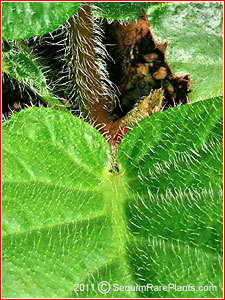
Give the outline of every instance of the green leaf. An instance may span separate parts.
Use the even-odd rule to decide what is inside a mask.
[[[96,261],[101,262],[104,256],[103,241],[90,240],[89,234],[96,236],[101,232],[106,236],[108,228],[101,228],[102,222],[108,218],[103,213],[104,204],[102,194],[102,183],[106,170],[110,167],[111,159],[110,148],[102,136],[87,123],[71,115],[45,108],[31,108],[14,115],[3,129],[5,145],[4,189],[5,203],[3,229],[6,249],[4,253],[5,269],[5,295],[19,295],[24,298],[31,294],[37,297],[52,295],[66,295],[73,290],[73,284],[90,270],[93,270]],[[78,274],[74,268],[80,256],[81,265],[83,257],[90,259],[89,248],[99,249],[101,253],[93,254],[93,263],[84,262],[83,271]],[[20,269],[24,263],[26,265],[23,279]],[[17,283],[8,286],[9,281],[18,279]],[[21,246],[16,250],[15,245],[19,242]],[[20,190],[20,195],[16,194],[16,189]],[[20,238],[25,239],[21,244]],[[52,281],[50,285],[45,283]],[[13,269],[9,266],[13,264]],[[59,273],[61,278],[59,283]],[[32,283],[32,288],[28,287]],[[107,260],[106,256],[103,260]],[[55,276],[52,272],[56,272]]]
[[[61,25],[78,10],[81,2],[3,2],[2,5],[2,33],[3,39],[16,40],[28,38],[34,36],[41,36],[45,34],[54,30]]]
[[[123,20],[130,22],[135,20],[135,19],[139,18],[144,15],[141,11],[141,8],[148,9],[150,6],[155,5],[161,5],[161,3],[157,2],[115,2],[117,3],[111,2],[94,2],[95,6],[92,10],[95,15],[101,18],[106,18],[110,20],[114,20],[118,19]]]
[[[46,87],[46,80],[43,74],[42,73],[31,59],[30,59],[23,54],[21,53],[17,53],[19,54],[11,55],[9,58],[9,59],[13,64],[14,66],[14,70],[18,79],[27,79],[31,80],[35,82],[42,87]]]
[[[222,132],[222,99],[211,99],[192,104],[174,108],[145,119],[126,134],[118,149],[117,159],[120,170],[118,174],[111,173],[112,154],[109,146],[101,135],[87,123],[71,115],[45,108],[31,108],[14,114],[3,129],[3,297],[32,298],[116,297],[120,298],[141,297],[161,298],[172,297],[222,297]],[[152,291],[150,285],[148,290],[128,291],[136,285],[144,286],[148,283],[157,286],[172,284],[198,287],[204,285],[215,285],[218,290],[180,292],[173,289],[166,291]],[[111,283],[111,290],[106,294],[97,291],[101,280]],[[106,291],[107,285],[103,283],[102,289]],[[118,285],[123,287],[117,292]],[[81,283],[86,285],[74,286]]]
[[[14,78],[32,91],[43,100],[46,104],[50,106],[66,112],[69,112],[67,108],[52,94],[49,91],[46,83],[46,79],[44,75],[38,67],[34,62],[34,61],[22,53],[12,54],[10,52],[4,56],[2,62],[2,71]]]
[[[191,81],[197,83],[190,86],[194,90],[190,95],[190,100],[195,101],[223,95],[223,4],[220,2],[187,2],[185,3],[171,3],[160,6],[153,6],[148,11],[149,20],[154,37],[157,42],[162,42],[166,40],[169,42],[166,54],[168,62],[176,75],[181,75],[187,73],[191,73]]]
[[[206,286],[213,285],[217,286],[217,291],[205,294],[199,291],[177,293],[172,290],[168,293],[158,292],[154,293],[154,297],[211,297],[222,297],[222,256],[222,214],[223,208],[222,188],[223,176],[222,161],[223,157],[222,144],[223,121],[222,99],[214,99],[174,108],[146,119],[126,134],[118,149],[118,162],[121,167],[121,172],[125,172],[128,184],[132,189],[132,196],[126,204],[127,217],[130,233],[135,235],[135,244],[128,243],[130,264],[134,265],[134,277],[139,284],[146,284],[150,282],[157,287],[161,282],[166,286],[172,282],[184,287],[188,283],[193,286]],[[143,293],[143,297],[147,297],[148,293]]]

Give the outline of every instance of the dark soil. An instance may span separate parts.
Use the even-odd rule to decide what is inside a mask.
[[[120,92],[119,96],[119,100],[113,112],[120,117],[125,115],[134,105],[138,101],[142,98],[148,96],[151,91],[162,87],[164,91],[163,108],[166,109],[174,106],[178,104],[184,104],[188,102],[188,94],[192,91],[189,90],[190,80],[190,75],[186,74],[182,76],[176,76],[171,69],[165,58],[165,54],[167,43],[161,44],[156,43],[148,25],[147,21],[144,17],[138,21],[141,23],[135,22],[128,24],[123,24],[116,21],[109,25],[106,20],[103,25],[106,33],[104,42],[108,52],[113,59],[108,65],[108,69],[111,79],[118,87]]]

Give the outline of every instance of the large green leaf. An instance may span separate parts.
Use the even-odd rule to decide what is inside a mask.
[[[187,73],[191,73],[191,81],[197,83],[191,86],[195,90],[190,95],[190,100],[195,101],[223,95],[223,4],[220,2],[184,2],[182,3],[172,3],[161,6],[152,6],[148,11],[149,21],[152,26],[151,29],[157,42],[162,42],[168,39],[167,56],[168,62],[176,75],[180,75]]]
[[[156,286],[174,283],[178,285],[208,286],[213,283],[217,288],[217,292],[205,294],[199,291],[177,293],[172,290],[167,293],[158,292],[154,293],[154,297],[199,297],[222,296],[222,212],[223,208],[222,187],[222,99],[218,100],[207,100],[173,109],[146,119],[132,131],[128,132],[120,146],[118,156],[118,162],[121,166],[121,172],[125,172],[127,183],[132,189],[132,195],[126,204],[129,233],[135,236],[134,241],[128,243],[130,264],[136,266],[133,278],[140,284],[151,282]],[[146,298],[148,293],[143,293]]]
[[[16,40],[28,38],[34,36],[41,36],[56,29],[57,27],[61,25],[79,9],[80,2],[37,2],[11,2],[2,2],[2,33],[3,39]]]
[[[138,297],[222,297],[222,119],[222,99],[212,99],[171,109],[152,116],[144,120],[127,133],[119,146],[117,157],[119,173],[110,172],[112,159],[111,150],[102,136],[88,124],[72,115],[46,108],[32,108],[14,114],[3,129],[3,297],[40,297]],[[172,290],[152,291],[153,286],[168,286],[168,283],[180,286],[194,286],[196,291],[180,292]],[[107,283],[102,283],[102,294],[99,290],[102,281],[108,281],[112,289],[105,295]],[[197,290],[201,286],[213,286],[217,287],[204,292]],[[144,286],[152,283],[146,291],[138,286]],[[137,292],[128,291],[136,285]],[[76,284],[85,283],[80,288],[80,293]],[[120,285],[120,291],[116,291]]]

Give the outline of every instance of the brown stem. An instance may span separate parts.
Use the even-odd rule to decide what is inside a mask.
[[[70,19],[69,39],[70,43],[70,52],[71,72],[72,74],[78,101],[82,105],[81,109],[98,130],[103,134],[115,153],[118,145],[124,133],[128,130],[135,124],[144,118],[160,110],[162,106],[163,93],[162,89],[156,90],[140,102],[135,105],[132,110],[123,117],[114,122],[112,114],[112,104],[114,103],[109,101],[109,96],[105,90],[96,50],[95,29],[89,3],[83,3],[76,16]],[[129,57],[132,53],[135,44],[145,36],[149,36],[149,42],[154,49],[158,48],[164,55],[167,43],[161,44],[156,44],[151,33],[146,14],[145,19],[141,19],[126,26],[118,24],[117,28],[117,37],[120,50],[123,54],[127,51]],[[139,68],[144,65],[141,63],[138,70],[138,63],[136,67],[137,76],[141,75],[142,80],[150,81],[154,75],[160,77],[155,80],[162,80],[162,70],[166,71],[165,67],[160,68],[151,76],[149,72],[141,74]],[[130,72],[129,63],[124,78],[128,81]],[[150,52],[149,56],[154,55],[158,57],[155,53]]]
[[[110,103],[104,90],[104,86],[102,82],[96,51],[96,45],[94,35],[94,26],[93,24],[90,6],[88,3],[83,3],[76,16],[70,19],[70,28],[69,32],[70,48],[70,59],[72,70],[74,83],[79,103],[82,104],[82,109],[91,122],[93,122],[96,128],[102,128],[101,131],[103,133],[111,127],[113,123],[111,113],[109,109],[109,105]]]

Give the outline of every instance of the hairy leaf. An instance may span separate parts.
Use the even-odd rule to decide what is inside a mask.
[[[101,18],[106,18],[110,20],[114,20],[119,19],[124,20],[130,22],[142,16],[141,8],[148,9],[150,6],[155,5],[160,5],[163,3],[157,2],[115,2],[94,2],[96,8],[93,7],[93,13],[97,16]]]
[[[133,196],[126,202],[129,233],[134,235],[134,240],[127,245],[130,251],[130,264],[134,266],[136,264],[134,277],[139,284],[148,283],[158,286],[162,283],[167,286],[172,283],[182,286],[189,284],[196,287],[213,285],[217,286],[217,290],[206,295],[217,296],[222,295],[222,209],[223,205],[222,196],[222,99],[200,101],[194,104],[171,109],[146,119],[126,134],[118,150],[118,162],[127,179],[127,183],[132,190]],[[173,289],[164,294],[160,291],[155,292],[154,297],[205,297],[205,294],[197,290],[193,293],[183,291],[177,294]],[[147,297],[148,293],[144,292],[142,296]]]
[[[34,36],[41,36],[56,29],[57,27],[61,25],[78,10],[81,2],[49,2],[2,2],[2,33],[3,39],[16,40],[28,38]]]
[[[13,54],[9,53],[4,56],[2,62],[2,71],[14,78],[20,83],[24,85],[32,91],[37,95],[48,105],[63,111],[68,112],[68,110],[53,94],[49,92],[46,82],[46,78],[42,72],[34,62],[33,60],[22,53]]]
[[[41,87],[46,87],[46,80],[44,76],[40,70],[31,59],[30,59],[25,55],[21,53],[20,53],[13,55],[8,56],[10,57],[5,57],[5,62],[6,60],[8,64],[10,64],[14,71],[15,75],[18,79],[18,81],[25,79],[30,80],[34,82]],[[4,70],[5,63],[3,66],[3,72]]]
[[[14,114],[3,129],[3,297],[36,297],[40,298],[53,297],[145,297],[222,297],[222,103],[222,99],[212,99],[171,109],[145,119],[126,134],[118,149],[117,159],[120,170],[118,174],[110,172],[112,160],[111,150],[102,136],[87,123],[71,115],[45,108],[32,108]],[[157,291],[152,290],[151,286],[168,286],[169,282],[178,286],[190,285],[195,287],[196,291],[177,292],[173,289]],[[217,290],[199,291],[198,286],[216,286]],[[137,288],[150,283],[149,290]],[[101,281],[107,281],[111,285],[108,293],[104,294],[109,286]],[[136,286],[136,291],[130,289]]]

